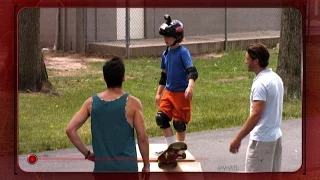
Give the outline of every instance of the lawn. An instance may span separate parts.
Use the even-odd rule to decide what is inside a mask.
[[[80,107],[85,100],[96,93],[101,91],[106,87],[103,80],[102,71],[103,62],[90,62],[85,70],[79,70],[72,74],[68,75],[59,75],[59,70],[48,69],[49,79],[54,86],[59,95],[19,93],[19,115],[18,119],[19,133],[19,154],[31,153],[73,147],[66,135],[65,130],[66,126],[74,114]],[[203,58],[194,58],[194,63],[199,72],[199,77],[195,84],[194,93],[192,115],[192,120],[188,128],[187,132],[192,132],[212,130],[237,126],[241,126],[247,118],[249,111],[249,98],[250,90],[254,74],[248,72],[244,62],[245,51],[230,51],[221,57],[215,58],[207,57]],[[160,74],[160,63],[159,58],[140,58],[125,61],[126,67],[126,81],[124,84],[124,90],[129,93],[141,99],[143,105],[145,121],[149,137],[161,136],[161,132],[155,122],[155,116],[157,109],[154,99]],[[301,99],[291,99],[285,100],[283,118],[286,120],[301,117]],[[80,135],[87,145],[91,145],[90,122],[90,118],[79,131]],[[274,71],[276,68],[278,53],[274,50],[270,50],[271,54],[270,66]]]

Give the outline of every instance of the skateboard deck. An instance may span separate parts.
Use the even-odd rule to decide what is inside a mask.
[[[187,144],[186,144],[183,142],[175,142],[168,146],[168,148],[159,155],[157,159],[159,168],[172,167],[177,167],[177,158],[184,159],[186,158],[186,156],[185,150],[187,150]]]

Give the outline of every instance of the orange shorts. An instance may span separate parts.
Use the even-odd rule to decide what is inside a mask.
[[[183,92],[173,92],[166,89],[165,88],[163,95],[161,99],[160,104],[158,111],[160,111],[164,113],[171,119],[184,122],[186,124],[190,123],[191,115],[191,99],[185,98],[185,93]]]

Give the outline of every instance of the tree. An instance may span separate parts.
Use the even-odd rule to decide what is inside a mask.
[[[18,87],[19,91],[40,92],[48,92],[52,87],[51,83],[49,82],[44,61],[43,56],[40,45],[40,8],[30,8],[21,10],[19,17],[18,24],[18,65],[19,69],[18,82]]]
[[[277,71],[279,75],[283,80],[285,92],[285,97],[289,98],[292,97],[301,97],[301,61],[302,57],[301,56],[302,48],[301,23],[302,17],[301,13],[297,10],[292,8],[284,8],[282,10],[281,19],[280,42]]]

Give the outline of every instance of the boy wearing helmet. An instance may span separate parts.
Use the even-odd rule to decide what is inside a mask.
[[[170,15],[165,15],[166,22],[161,25],[159,29],[159,34],[163,36],[167,47],[166,51],[162,54],[161,61],[161,75],[157,92],[155,99],[158,110],[156,117],[155,117],[157,125],[160,127],[165,138],[168,146],[177,140],[178,141],[184,141],[185,137],[186,127],[190,121],[191,111],[191,104],[195,80],[198,78],[198,74],[197,70],[193,64],[189,50],[179,44],[183,41],[184,33],[183,24],[178,20],[171,20]],[[173,120],[172,124],[176,132],[176,139],[169,122]]]

